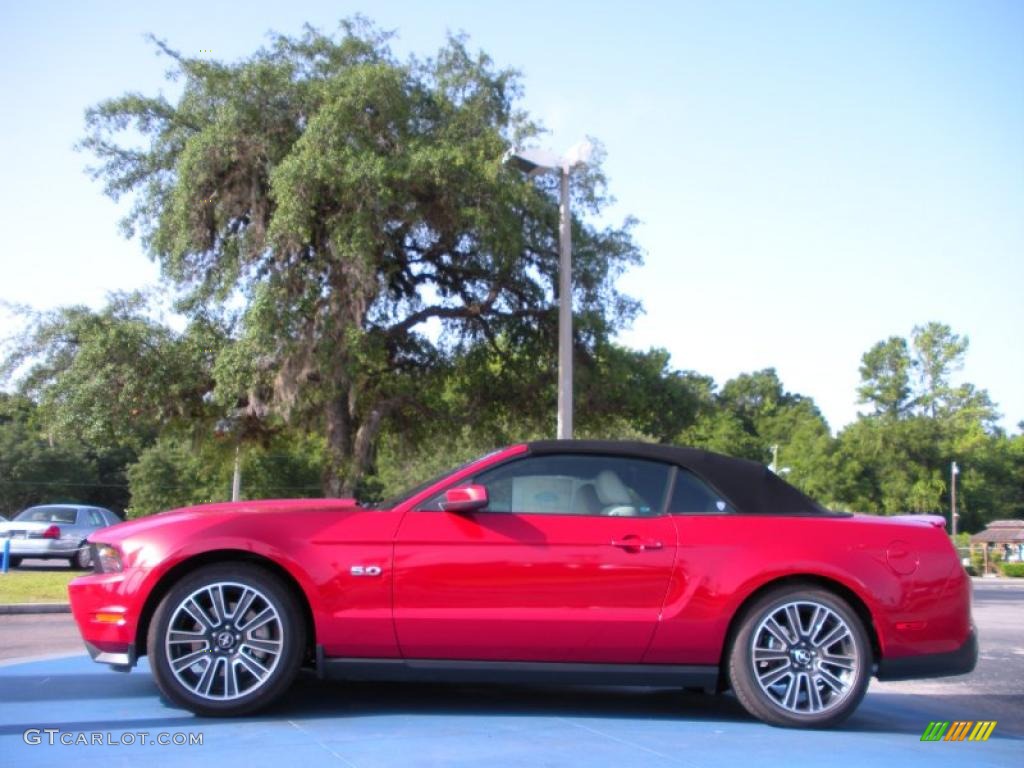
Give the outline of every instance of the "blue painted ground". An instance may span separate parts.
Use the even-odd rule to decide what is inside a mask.
[[[615,766],[712,766],[756,763],[758,768],[825,764],[923,766],[1020,766],[1024,757],[1024,733],[999,726],[988,743],[921,743],[920,736],[930,719],[977,719],[970,706],[936,697],[870,693],[856,715],[840,730],[819,732],[786,730],[766,726],[748,717],[732,697],[714,697],[664,690],[381,685],[328,683],[305,676],[277,707],[256,717],[228,720],[199,718],[168,705],[158,694],[144,661],[132,674],[118,674],[79,656],[0,666],[0,764],[20,768],[74,763],[152,768],[164,765],[274,767],[334,765],[373,768],[425,766]],[[203,745],[150,745],[162,735],[202,733]],[[119,744],[62,745],[82,732]],[[25,743],[26,729],[61,729],[50,746],[46,732],[38,733],[40,744]]]

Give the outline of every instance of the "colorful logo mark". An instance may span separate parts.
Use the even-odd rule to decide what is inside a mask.
[[[988,741],[998,721],[932,721],[921,736],[921,741]]]

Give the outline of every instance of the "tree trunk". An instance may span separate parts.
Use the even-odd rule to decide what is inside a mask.
[[[346,397],[336,396],[329,401],[326,407],[326,426],[327,452],[322,479],[322,489],[325,497],[341,497],[349,494],[354,484],[350,483],[349,471],[352,461],[351,422]]]
[[[352,470],[350,474],[353,488],[367,473],[370,469],[373,455],[373,450],[380,432],[383,416],[382,408],[372,408],[369,415],[356,432]]]

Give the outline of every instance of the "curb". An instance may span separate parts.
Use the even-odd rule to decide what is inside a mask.
[[[43,614],[71,613],[70,603],[21,603],[19,604],[0,604],[0,615]]]

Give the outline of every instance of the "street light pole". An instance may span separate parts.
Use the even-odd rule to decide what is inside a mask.
[[[558,173],[560,182],[559,261],[558,296],[559,305],[557,438],[567,440],[573,438],[573,384],[572,333],[571,221],[569,180],[572,168],[589,161],[594,147],[587,141],[583,141],[571,148],[561,157],[547,151],[534,149],[521,150],[511,149],[506,152],[503,162],[531,176],[543,173]]]
[[[241,471],[240,448],[240,440],[236,445],[236,451],[234,461],[232,488],[232,494],[231,501],[236,502],[240,500],[241,486]]]
[[[951,464],[951,527],[952,537],[955,541],[957,531],[956,490],[956,480],[959,473],[959,468],[954,460]]]
[[[558,394],[557,439],[573,439],[573,380],[572,335],[571,222],[569,187],[569,167],[565,166],[560,171],[560,243],[559,292]]]

